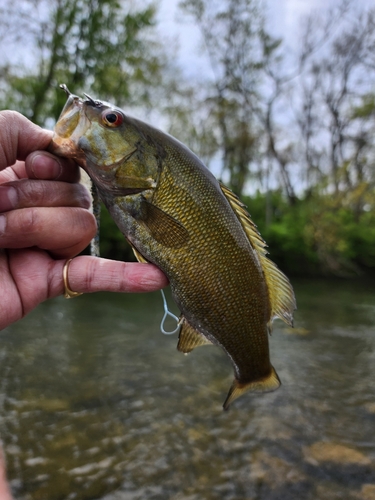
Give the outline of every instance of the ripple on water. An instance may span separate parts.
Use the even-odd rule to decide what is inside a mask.
[[[176,338],[165,337],[158,333],[161,306],[160,295],[130,296],[98,294],[71,301],[58,300],[45,303],[29,317],[1,334],[1,356],[0,371],[2,412],[0,422],[10,477],[17,500],[202,500],[375,500],[375,408],[374,393],[375,328],[372,307],[357,307],[352,304],[374,304],[375,290],[338,283],[308,283],[295,286],[299,307],[296,317],[296,334],[275,325],[271,340],[272,360],[282,380],[282,387],[273,394],[242,397],[228,412],[222,412],[221,405],[232,379],[231,365],[219,349],[207,346],[185,357],[176,351]]]

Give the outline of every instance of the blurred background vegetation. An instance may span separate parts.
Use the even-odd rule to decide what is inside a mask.
[[[116,104],[176,136],[202,158],[208,167],[241,197],[270,248],[270,257],[289,274],[352,276],[375,273],[375,9],[362,9],[347,0],[321,15],[318,11],[301,21],[301,39],[292,54],[282,39],[269,33],[266,12],[262,0],[183,0],[178,7],[180,19],[197,27],[200,34],[197,57],[204,57],[206,70],[192,78],[178,59],[172,43],[161,32],[158,25],[158,6],[152,2],[128,0],[3,0],[0,9],[0,40],[5,56],[0,63],[0,107],[18,110],[40,125],[52,128],[65,102],[65,95],[57,86],[63,81],[74,94],[88,93]],[[107,214],[102,210],[101,237],[101,255],[128,260],[132,253]]]

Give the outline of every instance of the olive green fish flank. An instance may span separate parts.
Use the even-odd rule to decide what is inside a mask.
[[[230,204],[237,215],[249,239],[259,258],[265,277],[268,286],[270,305],[271,303],[271,314],[269,322],[270,329],[273,319],[278,317],[291,327],[293,326],[293,312],[296,308],[296,304],[294,294],[290,282],[271,260],[267,258],[266,243],[262,238],[246,209],[244,204],[240,201],[236,195],[221,183],[221,187]]]

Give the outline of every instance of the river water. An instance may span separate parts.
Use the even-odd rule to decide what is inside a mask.
[[[177,336],[164,336],[158,331],[163,307],[160,293],[141,295],[99,294],[87,295],[68,301],[62,298],[44,303],[24,320],[0,332],[0,427],[12,489],[16,499],[29,500],[95,499],[100,500],[368,500],[375,499],[375,283],[354,281],[296,281],[294,285],[298,303],[294,331],[276,320],[271,340],[272,361],[283,383],[278,392],[262,395],[246,395],[235,402],[227,413],[221,407],[233,377],[231,364],[218,347],[204,346],[185,356],[176,350]]]

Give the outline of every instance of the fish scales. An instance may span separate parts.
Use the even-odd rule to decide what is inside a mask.
[[[132,245],[139,260],[151,262],[163,270],[169,279],[173,297],[181,311],[181,329],[178,347],[182,352],[189,352],[196,346],[211,343],[221,346],[229,357],[234,367],[235,379],[224,404],[225,408],[246,390],[261,391],[275,390],[281,383],[270,361],[268,335],[273,317],[278,316],[290,324],[295,301],[290,282],[265,255],[264,243],[247,213],[237,198],[219,182],[195,155],[177,140],[140,121],[126,116],[123,111],[109,104],[89,99],[85,101],[69,93],[67,103],[56,126],[53,142],[53,152],[74,158],[92,178],[112,217]],[[119,125],[114,127],[110,120],[119,119]],[[79,125],[75,114],[79,114]],[[71,118],[71,129],[67,124]]]
[[[171,278],[171,286],[179,306],[186,308],[185,317],[192,326],[200,329],[213,343],[220,343],[225,349],[230,344],[232,356],[237,352],[238,337],[244,336],[244,343],[235,359],[239,361],[244,346],[252,344],[253,353],[256,338],[251,338],[248,325],[254,325],[260,317],[266,335],[266,320],[268,313],[268,308],[265,285],[260,267],[238,220],[234,213],[228,209],[226,200],[220,192],[220,187],[207,180],[200,171],[192,171],[196,173],[190,179],[188,186],[172,185],[173,177],[169,175],[170,188],[166,189],[162,178],[160,184],[160,193],[165,193],[165,201],[156,194],[156,204],[167,211],[174,202],[171,193],[179,188],[183,193],[179,198],[179,209],[174,215],[194,237],[176,253],[173,249],[163,249],[165,263],[158,258],[158,264]],[[248,368],[254,370],[255,360],[249,364],[248,352],[241,371],[244,380]],[[192,218],[191,207],[197,205],[199,209]],[[198,201],[192,200],[191,193],[198,193]],[[185,215],[182,208],[186,206],[191,209]],[[180,168],[184,163],[180,157],[177,162]],[[207,216],[210,220],[210,225],[203,224]],[[194,262],[187,257],[194,254]],[[244,297],[239,305],[238,296]],[[191,166],[188,160],[186,164],[187,170]],[[192,289],[191,282],[196,284]],[[215,332],[213,337],[209,332]],[[170,259],[172,252],[174,259]]]

